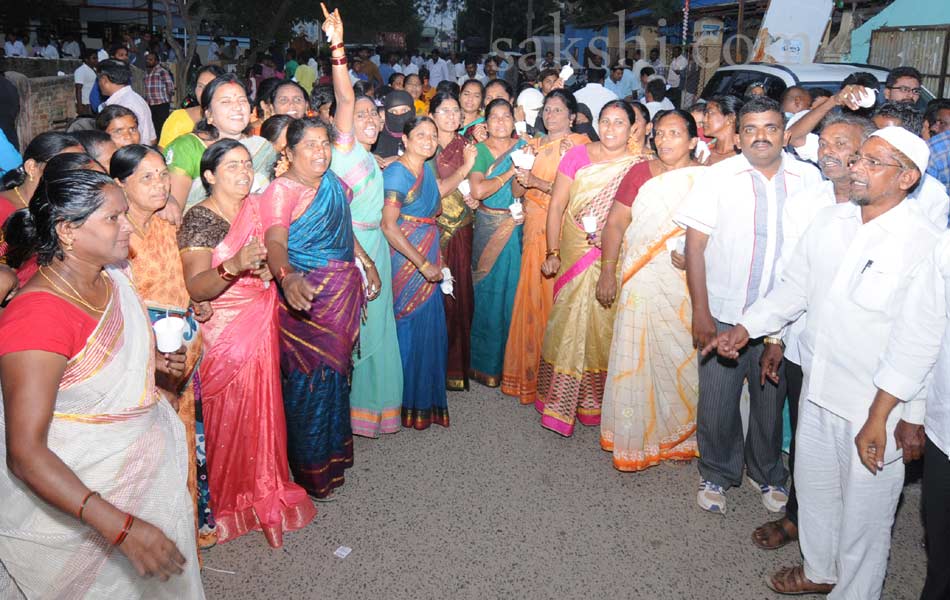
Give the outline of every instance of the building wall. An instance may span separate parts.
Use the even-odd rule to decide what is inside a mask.
[[[950,2],[943,0],[896,0],[883,10],[852,33],[850,62],[867,63],[870,46],[871,34],[875,29],[883,27],[950,24]]]

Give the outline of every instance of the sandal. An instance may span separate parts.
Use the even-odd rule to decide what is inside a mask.
[[[752,541],[759,548],[765,550],[774,550],[783,547],[789,543],[798,539],[797,526],[792,523],[787,518],[783,517],[782,519],[768,522],[755,529],[752,535]],[[794,530],[794,534],[789,531],[789,525]]]
[[[785,595],[801,595],[816,594],[825,595],[831,592],[835,588],[834,584],[827,584],[815,583],[807,579],[804,573],[804,569],[802,565],[791,567],[786,567],[781,569],[766,579],[766,585],[774,592]]]

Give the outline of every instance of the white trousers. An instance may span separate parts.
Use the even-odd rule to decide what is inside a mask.
[[[891,545],[891,531],[904,479],[904,466],[893,436],[896,419],[889,423],[884,468],[873,476],[860,462],[854,440],[864,423],[856,424],[802,398],[797,429],[795,469],[794,476],[799,498],[799,531],[805,574],[812,582],[837,584],[828,599],[876,600],[880,598]]]

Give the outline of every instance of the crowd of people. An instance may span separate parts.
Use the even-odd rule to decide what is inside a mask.
[[[767,584],[780,593],[823,593],[842,598],[880,597],[905,463],[925,455],[924,500],[929,564],[923,599],[950,595],[950,424],[946,402],[950,345],[946,292],[950,285],[950,157],[950,101],[937,99],[919,111],[922,75],[910,66],[890,71],[879,106],[861,107],[867,88],[879,88],[873,74],[857,72],[828,94],[789,87],[778,102],[759,93],[697,100],[688,49],[663,66],[654,55],[628,70],[589,67],[584,85],[563,80],[553,55],[523,70],[518,88],[498,74],[499,60],[467,61],[459,75],[435,52],[429,68],[395,55],[378,67],[379,85],[368,85],[374,57],[347,56],[340,12],[324,12],[331,53],[327,66],[306,74],[253,69],[243,79],[212,64],[197,70],[193,102],[171,112],[132,90],[127,48],[118,45],[107,60],[88,55],[76,102],[95,114],[93,130],[41,133],[24,146],[20,165],[4,175],[0,203],[0,348],[4,469],[0,588],[32,596],[83,594],[167,598],[203,598],[198,551],[258,530],[275,549],[287,533],[307,526],[354,465],[353,439],[450,425],[449,399],[477,382],[534,407],[543,429],[570,437],[578,423],[599,429],[599,443],[615,469],[635,473],[667,461],[697,461],[700,509],[725,515],[728,490],[751,479],[768,511],[785,515],[754,530],[752,539],[765,550],[799,540],[804,563],[774,572]],[[179,323],[179,347],[158,349],[153,332]],[[793,431],[788,466],[783,459],[783,409],[787,405]],[[751,397],[747,432],[739,415],[743,389]]]

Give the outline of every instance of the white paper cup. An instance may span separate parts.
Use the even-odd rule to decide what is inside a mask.
[[[585,232],[589,234],[593,234],[597,232],[597,218],[591,215],[587,215],[582,217],[582,221]]]
[[[464,195],[462,196],[469,196],[471,191],[471,187],[469,181],[466,179],[462,180],[458,186],[458,191]]]
[[[858,105],[863,108],[868,108],[873,107],[876,103],[876,96],[877,90],[868,87],[864,87],[861,95],[857,102]]]
[[[515,124],[515,128],[518,133],[522,135],[527,133],[527,123],[524,121],[517,121]]]
[[[516,219],[522,218],[523,214],[523,205],[519,202],[515,202],[508,206],[512,217]]]
[[[512,152],[511,157],[512,161],[517,168],[528,170],[532,170],[536,157],[532,153],[522,150],[519,150]]]
[[[183,335],[186,323],[182,318],[176,317],[166,317],[157,321],[152,325],[156,336],[156,342],[159,352],[164,353],[169,353],[177,351],[181,348],[183,341]]]
[[[566,65],[560,70],[559,77],[562,81],[566,82],[574,75],[574,71],[570,65]]]

